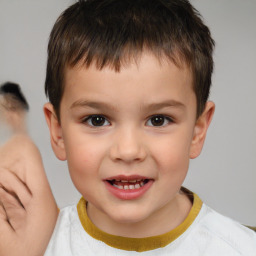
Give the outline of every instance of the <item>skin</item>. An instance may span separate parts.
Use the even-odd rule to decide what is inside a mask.
[[[48,244],[56,222],[58,214],[57,206],[52,194],[47,178],[45,174],[40,154],[37,148],[30,138],[25,133],[16,134],[0,148],[0,255],[17,256],[42,256]]]
[[[190,159],[198,156],[202,149],[207,130],[212,118],[215,106],[213,102],[207,102],[205,109],[200,117],[196,119],[196,97],[192,87],[192,76],[189,68],[185,65],[179,68],[170,61],[162,60],[161,62],[149,53],[145,52],[137,62],[132,62],[122,68],[119,73],[108,67],[99,70],[93,65],[88,68],[77,66],[73,68],[67,68],[65,75],[65,88],[60,108],[60,123],[50,102],[44,106],[45,115],[50,130],[52,147],[57,157],[61,160],[67,160],[71,177],[75,186],[88,202],[87,208],[89,217],[98,228],[110,234],[128,237],[144,237],[162,234],[171,230],[183,222],[191,208],[191,203],[186,195],[179,192],[188,170]],[[118,198],[106,188],[106,180],[122,175],[128,179],[132,176],[143,176],[150,180],[150,185],[146,192],[137,198],[127,200]],[[90,115],[100,115],[103,119],[101,126],[94,126]],[[160,115],[164,119],[160,126],[154,125],[155,117]]]
[[[8,133],[4,132],[4,136],[1,140],[0,147],[0,255],[17,256],[42,256],[48,244],[56,222],[58,214],[57,206],[52,194],[44,169],[40,153],[38,149],[26,132],[26,111],[17,107],[18,102],[13,101],[8,95],[4,97],[0,96],[0,133],[6,128]],[[16,104],[12,109],[12,104]]]

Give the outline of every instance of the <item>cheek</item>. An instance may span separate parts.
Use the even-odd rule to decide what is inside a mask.
[[[187,169],[188,171],[190,146],[189,139],[183,136],[180,137],[176,136],[174,137],[166,138],[165,140],[161,141],[158,142],[154,147],[154,153],[153,153],[155,160],[158,165],[159,169],[160,170],[159,175],[163,174],[164,175],[169,174],[180,176],[186,175]]]
[[[68,166],[71,178],[74,184],[78,190],[82,193],[81,188],[84,188],[86,184],[93,184],[94,180],[100,177],[99,172],[101,164],[104,158],[104,154],[106,151],[104,144],[99,142],[95,143],[95,140],[92,141],[90,138],[76,139],[72,138],[71,140],[66,141],[65,147],[69,150],[67,152],[67,158]]]
[[[178,148],[169,147],[166,152],[168,152],[168,154],[166,153],[159,156],[160,161],[161,161],[158,166],[159,171],[158,176],[159,174],[158,178],[161,183],[163,198],[165,198],[165,195],[172,195],[178,193],[178,192],[184,181],[188,171],[189,165],[189,158],[187,152],[184,152],[182,147]],[[169,198],[168,196],[167,199]]]

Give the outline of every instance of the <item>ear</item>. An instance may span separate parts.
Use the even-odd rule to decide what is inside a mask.
[[[44,106],[44,112],[47,124],[50,132],[51,144],[53,150],[56,156],[59,160],[66,160],[66,154],[64,142],[62,133],[62,129],[52,104],[50,103],[46,103]]]
[[[192,141],[190,149],[190,158],[193,159],[199,156],[203,147],[207,132],[209,126],[213,117],[213,116],[215,109],[215,105],[214,103],[209,101],[209,102],[206,103],[205,109],[204,111],[197,120],[194,128],[194,132]]]

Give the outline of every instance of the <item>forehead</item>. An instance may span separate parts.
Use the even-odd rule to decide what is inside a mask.
[[[194,97],[192,74],[190,68],[186,65],[177,65],[166,58],[159,59],[151,54],[146,53],[141,55],[141,57],[129,62],[124,63],[119,71],[117,71],[110,67],[105,67],[101,69],[97,68],[96,64],[93,64],[87,68],[82,65],[77,65],[73,68],[69,67],[66,68],[65,77],[65,88],[63,97],[67,104],[78,100],[78,98],[89,97],[103,97],[110,101],[120,99],[125,99],[131,102],[151,100],[162,100],[163,97],[186,101],[190,96]]]

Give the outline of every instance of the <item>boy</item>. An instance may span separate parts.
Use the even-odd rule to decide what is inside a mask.
[[[212,57],[213,42],[208,29],[202,22],[198,14],[187,1],[163,1],[89,0],[80,2],[67,9],[57,21],[52,31],[49,43],[46,88],[50,101],[43,107],[51,135],[51,143],[56,156],[61,160],[67,160],[71,177],[76,187],[83,197],[77,206],[64,208],[60,213],[58,221],[45,255],[134,255],[138,252],[143,255],[256,255],[256,236],[253,232],[218,214],[202,203],[198,196],[181,187],[188,170],[189,159],[199,156],[214,110],[214,103],[207,102],[213,66]]]
[[[78,2],[66,10],[57,21],[51,33],[48,49],[48,61],[45,88],[50,101],[43,107],[51,135],[51,143],[56,156],[61,160],[67,160],[70,174],[74,184],[83,197],[77,206],[67,207],[61,211],[54,233],[45,255],[133,255],[139,252],[144,255],[256,255],[256,236],[253,232],[218,214],[202,203],[198,196],[181,187],[188,170],[189,160],[197,157],[201,152],[208,127],[214,112],[214,103],[207,102],[211,81],[213,67],[212,54],[214,43],[207,28],[196,11],[188,1],[180,0],[166,1],[89,0]]]

